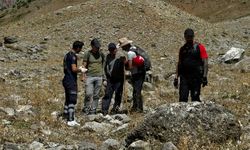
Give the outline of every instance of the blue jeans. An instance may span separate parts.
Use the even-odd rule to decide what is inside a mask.
[[[83,111],[88,114],[95,114],[98,106],[99,96],[100,98],[100,92],[102,84],[102,77],[94,77],[88,76],[86,80],[85,88],[85,92],[84,105]],[[91,100],[91,99],[93,99],[92,103]]]
[[[105,92],[105,96],[103,97],[102,104],[102,111],[107,113],[108,112],[112,97],[114,92],[115,92],[115,102],[113,106],[113,108],[114,110],[120,107],[122,97],[123,89],[123,85],[124,81],[123,80],[115,82],[111,82],[109,78],[107,81],[107,86]]]

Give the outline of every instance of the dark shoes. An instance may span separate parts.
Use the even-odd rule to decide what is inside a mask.
[[[139,108],[132,107],[130,110],[130,112],[132,112],[143,113],[143,109]]]

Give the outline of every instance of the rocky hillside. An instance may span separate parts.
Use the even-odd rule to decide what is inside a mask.
[[[88,50],[90,40],[95,37],[100,38],[103,52],[106,52],[108,42],[117,42],[117,38],[128,37],[136,44],[148,51],[153,63],[153,82],[145,84],[143,93],[145,101],[146,112],[151,112],[160,105],[178,102],[178,92],[173,88],[172,83],[179,47],[184,43],[183,32],[188,26],[196,31],[196,39],[206,46],[210,57],[209,64],[210,68],[208,80],[210,85],[202,90],[202,101],[210,101],[223,106],[234,114],[241,123],[244,133],[238,142],[227,141],[220,144],[216,143],[205,145],[203,149],[249,149],[249,121],[250,105],[249,101],[250,83],[249,77],[250,73],[249,54],[250,18],[248,9],[244,9],[249,4],[247,0],[237,7],[223,0],[220,6],[210,10],[215,12],[221,9],[222,4],[235,9],[239,7],[244,10],[244,15],[236,11],[229,13],[225,19],[210,19],[195,9],[182,10],[186,3],[174,3],[174,1],[158,0],[153,1],[149,0],[107,0],[103,1],[95,0],[67,0],[59,1],[53,0],[43,1],[37,0],[29,3],[29,7],[11,10],[0,11],[0,38],[8,37],[10,43],[6,44],[0,43],[0,120],[0,132],[1,136],[0,143],[3,147],[14,147],[35,149],[40,148],[51,148],[80,149],[87,145],[99,148],[111,143],[120,145],[128,133],[144,119],[144,115],[138,114],[104,117],[99,115],[88,118],[83,116],[80,112],[83,103],[84,89],[83,83],[79,82],[79,92],[77,110],[77,117],[81,124],[79,128],[68,128],[59,115],[63,108],[64,96],[61,80],[63,76],[62,67],[62,59],[74,40],[81,40],[85,42],[84,50]],[[245,49],[245,58],[238,64],[228,64],[220,63],[220,57],[232,47]],[[179,143],[175,139],[174,143],[180,149],[185,149],[185,140]],[[197,4],[213,8],[212,2],[203,1]],[[127,84],[129,98],[131,95],[129,84]],[[148,140],[149,145],[154,145],[153,141]],[[125,109],[128,104],[124,104]],[[190,1],[191,5],[195,3]]]

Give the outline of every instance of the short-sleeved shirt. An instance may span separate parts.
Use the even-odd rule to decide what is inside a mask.
[[[96,53],[90,52],[92,51],[88,51],[84,53],[83,60],[85,62],[87,62],[87,68],[88,70],[86,74],[88,76],[95,77],[99,77],[103,76],[103,64],[105,57],[104,59],[104,54],[100,52]]]
[[[133,59],[137,56],[135,52],[134,51],[136,48],[136,46],[132,46],[128,52],[128,60],[131,61],[129,60],[133,61]],[[145,73],[144,72],[145,70],[136,66],[133,66],[131,70],[130,69],[131,74]]]
[[[200,57],[203,59],[207,59],[208,57],[208,53],[207,55],[206,48],[203,46],[205,45],[199,44],[200,53]]]
[[[77,58],[76,54],[72,51],[68,52],[64,57],[64,61],[63,63],[64,69],[64,75],[65,73],[64,79],[69,80],[73,80],[75,83],[77,80],[77,73],[72,71],[72,65],[75,64],[77,65]]]

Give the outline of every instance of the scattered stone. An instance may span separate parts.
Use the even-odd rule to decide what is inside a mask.
[[[168,142],[166,143],[165,143],[162,149],[163,150],[178,150],[178,149],[172,142]]]
[[[89,122],[85,123],[85,124],[82,128],[83,130],[87,130],[93,132],[102,133],[106,133],[110,131],[113,127],[113,125],[105,123],[101,122],[103,123],[99,123],[94,121],[95,122]]]
[[[22,77],[22,75],[20,71],[16,70],[12,70],[9,72],[9,76],[20,77]]]
[[[21,148],[21,146],[17,144],[13,143],[6,142],[5,144],[4,142],[3,149],[4,150],[20,150]]]
[[[117,140],[111,139],[106,139],[108,140],[104,141],[101,147],[101,150],[118,150],[120,146],[120,144]]]
[[[238,70],[240,70],[241,73],[249,73],[250,71],[250,57],[246,57],[248,58],[245,58],[239,62],[235,64],[235,67],[234,65],[233,69]]]
[[[150,83],[148,82],[144,82],[143,86],[143,90],[146,91],[153,91],[154,90],[154,86]]]
[[[2,121],[2,125],[10,125],[11,123],[12,122],[4,119]]]
[[[229,51],[227,51],[225,55],[222,56],[221,61],[227,63],[234,63],[239,61],[243,58],[245,50],[244,49],[232,47]]]
[[[34,141],[29,145],[29,149],[32,150],[44,150],[45,149],[44,144],[41,143],[36,141]]]
[[[104,119],[105,121],[105,119],[102,113],[99,113],[95,115],[88,115],[87,117],[89,121],[95,121],[101,123],[99,122],[103,122]]]
[[[116,120],[114,120],[114,119],[109,122],[112,124],[118,126],[122,125],[124,123],[122,121]]]
[[[4,37],[4,44],[12,44],[18,42],[18,41],[17,37],[9,36],[8,37]]]
[[[15,110],[12,108],[6,108],[0,107],[0,111],[4,112],[5,113],[9,116],[14,116],[15,114]]]
[[[131,121],[131,118],[125,114],[115,114],[117,115],[113,115],[112,118],[116,119],[123,122],[123,123],[127,123]]]
[[[115,134],[117,135],[118,134],[122,134],[127,132],[128,130],[129,124],[124,124],[120,126],[116,129],[111,132]]]
[[[239,140],[241,133],[241,128],[239,122],[235,116],[228,110],[221,106],[210,102],[203,103],[197,102],[191,103],[177,103],[167,104],[159,107],[152,113],[147,115],[143,123],[139,124],[132,132],[128,134],[125,141],[129,144],[133,142],[137,139],[142,140],[160,140],[160,142],[164,142],[171,141],[176,145],[179,141],[181,136],[186,136],[189,145],[191,146],[195,144],[205,144],[210,142],[223,143],[230,139],[234,141]]]
[[[18,105],[16,110],[18,113],[23,112],[30,112],[32,107],[31,105]]]
[[[150,144],[141,140],[140,140],[133,142],[130,146],[129,144],[128,150],[152,150],[152,147],[151,149]]]
[[[82,142],[78,145],[78,149],[81,150],[97,150],[97,145],[96,144],[84,141]]]

